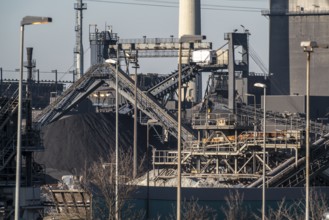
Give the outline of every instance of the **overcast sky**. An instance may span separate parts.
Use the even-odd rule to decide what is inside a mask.
[[[28,15],[53,17],[52,24],[25,26],[25,47],[34,47],[33,56],[37,63],[37,67],[42,72],[49,72],[56,69],[60,72],[66,72],[73,69],[73,50],[75,43],[75,13],[74,6],[75,0],[1,0],[0,15],[1,38],[0,45],[0,65],[7,75],[9,70],[14,70],[20,67],[20,22],[23,17]],[[111,25],[120,38],[143,38],[141,36],[166,38],[173,34],[176,38],[178,34],[178,0],[84,0],[88,9],[84,11],[83,40],[85,55],[85,70],[90,66],[89,42],[89,24],[98,24],[98,29],[103,30],[105,25]],[[241,25],[245,26],[251,32],[250,44],[264,63],[268,66],[268,19],[261,15],[261,9],[268,9],[269,5],[268,0],[201,0],[202,8],[201,16],[202,22],[202,34],[207,36],[207,41],[213,42],[213,49],[217,49],[225,43],[224,33],[237,29],[242,30]],[[157,62],[142,61],[141,72],[151,72],[168,73],[175,68],[177,64],[158,58]],[[250,71],[260,72],[256,65],[252,63]]]

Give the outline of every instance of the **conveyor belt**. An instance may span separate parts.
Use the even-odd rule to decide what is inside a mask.
[[[111,87],[115,88],[116,71],[115,66],[104,64],[96,65],[92,67],[73,85],[60,97],[53,103],[46,108],[44,110],[41,114],[36,117],[35,124],[39,128],[56,120],[57,120],[100,86],[107,81]],[[164,126],[173,136],[177,137],[177,130],[178,126],[176,117],[167,111],[150,93],[146,93],[138,88],[137,91],[137,98],[138,108],[150,117],[162,122]],[[118,92],[125,98],[133,104],[135,99],[134,88],[134,81],[125,73],[119,68],[118,73],[119,84]],[[189,140],[195,138],[192,129],[182,124],[182,140]]]

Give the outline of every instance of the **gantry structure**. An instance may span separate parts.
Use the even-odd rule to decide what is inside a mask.
[[[264,140],[264,135],[262,126],[263,114],[262,109],[239,102],[234,94],[235,88],[234,82],[237,75],[245,76],[248,71],[248,47],[247,40],[248,34],[230,33],[225,35],[229,61],[225,63],[198,63],[192,62],[182,67],[182,82],[186,83],[196,75],[206,72],[210,72],[209,88],[204,98],[204,102],[193,108],[190,119],[184,120],[182,127],[181,161],[183,176],[190,178],[213,178],[228,185],[238,185],[246,187],[262,187],[261,175],[266,171],[266,184],[271,187],[300,186],[305,184],[305,119],[298,114],[284,114],[266,112],[267,127]],[[172,72],[146,89],[142,89],[138,86],[136,96],[134,80],[128,73],[129,55],[138,53],[138,56],[153,57],[158,57],[162,54],[176,56],[179,47],[177,39],[159,39],[119,40],[116,34],[108,32],[108,59],[119,61],[95,64],[76,82],[55,101],[41,112],[34,120],[34,125],[39,128],[60,118],[67,112],[102,85],[115,89],[127,100],[133,105],[137,98],[137,108],[143,113],[145,119],[140,121],[146,123],[150,118],[161,126],[162,130],[177,138],[178,128],[177,116],[174,111],[167,110],[165,105],[169,97],[173,97],[178,87],[178,69]],[[311,133],[312,140],[311,151],[311,178],[318,184],[328,182],[328,176],[323,172],[328,166],[328,149],[327,145],[329,134],[328,128],[320,123],[312,122]],[[175,177],[178,160],[177,146],[163,150],[159,150],[154,146],[152,157],[152,163],[155,175],[154,181],[165,181]],[[210,49],[212,44],[200,42],[183,44],[183,56],[190,57],[191,51],[199,49]],[[242,60],[237,60],[234,51],[238,46],[242,47]],[[262,159],[263,147],[266,152],[266,160]],[[261,169],[264,162],[266,170]],[[226,53],[224,49],[217,53]],[[220,91],[214,95],[211,91]],[[119,81],[116,89],[116,80]]]

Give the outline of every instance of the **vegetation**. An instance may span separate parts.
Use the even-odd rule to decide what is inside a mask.
[[[120,216],[122,208],[126,210],[131,210],[128,197],[137,189],[135,179],[134,181],[132,171],[133,159],[132,161],[133,156],[131,150],[124,151],[119,149],[119,156],[118,195],[118,199],[116,199],[116,167],[115,152],[114,150],[105,158],[100,158],[99,161],[93,163],[87,172],[87,178],[88,182],[85,184],[90,191],[100,199],[96,201],[94,199],[94,211],[96,211],[94,217],[101,219],[114,219],[118,211]],[[141,211],[137,213],[130,212],[125,212],[124,219],[143,219],[144,213],[145,212]],[[118,210],[116,208],[116,202],[118,202]]]

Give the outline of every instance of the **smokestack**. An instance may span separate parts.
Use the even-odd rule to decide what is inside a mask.
[[[31,93],[30,89],[32,78],[32,70],[35,66],[35,65],[32,60],[33,50],[33,48],[32,47],[28,47],[26,48],[27,56],[27,64],[25,66],[27,69],[27,76],[26,93],[26,97],[29,98],[30,98]]]
[[[30,80],[32,80],[32,60],[33,48],[29,47],[27,49],[26,47],[27,53],[27,61],[28,75],[27,79]]]
[[[180,0],[179,7],[179,37],[183,36],[184,35],[200,35],[201,33],[201,7],[200,0]]]
[[[82,76],[84,73],[84,60],[83,41],[82,35],[83,27],[83,22],[82,24],[83,18],[83,10],[86,10],[87,8],[87,4],[83,3],[82,0],[77,0],[77,3],[74,4],[74,8],[76,11],[76,25],[75,29],[76,35],[76,46],[74,51],[75,55],[75,61],[76,69],[75,73],[76,73],[78,78],[82,77]]]
[[[201,35],[201,5],[200,0],[179,0],[179,37],[186,35]],[[186,96],[182,90],[183,97],[186,97],[187,101],[195,102],[199,102],[202,97],[202,80],[201,76],[196,76],[196,78],[188,83],[186,92]],[[183,59],[182,62],[187,64],[187,60]]]
[[[33,48],[29,47],[26,48],[27,52],[27,63],[29,67],[32,66],[32,60]]]

